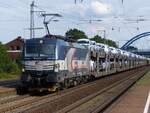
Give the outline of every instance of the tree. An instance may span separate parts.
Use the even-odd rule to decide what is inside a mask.
[[[65,33],[66,38],[67,37],[70,37],[74,39],[75,40],[77,40],[83,38],[88,38],[84,32],[75,28],[73,29],[71,29]]]
[[[133,46],[129,46],[128,48],[127,46],[127,50],[132,52],[137,51],[138,51],[138,48],[137,48]]]
[[[106,44],[110,46],[118,48],[118,47],[115,41],[113,41],[109,39],[100,38],[102,37],[98,35],[96,35],[92,38],[90,39],[97,42],[97,43],[101,43]]]
[[[118,46],[115,41],[109,40],[110,39],[106,40],[106,44],[113,47],[118,48]]]
[[[4,45],[0,44],[0,54],[1,52],[0,57],[0,72],[4,71],[6,66],[5,65],[9,63],[9,58],[8,57],[7,50]]]
[[[5,72],[8,73],[13,72],[17,72],[18,70],[18,69],[17,65],[10,60],[8,55],[6,47],[2,44],[0,42],[0,73],[4,72],[5,74]]]
[[[91,40],[96,41],[98,43],[104,43],[104,39],[100,38],[102,37],[98,35],[96,35],[92,38],[91,39]]]

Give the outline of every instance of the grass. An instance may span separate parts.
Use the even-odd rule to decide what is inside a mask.
[[[4,80],[17,79],[20,75],[20,73],[0,73],[0,80]]]
[[[150,81],[150,70],[149,72],[145,74],[143,78],[138,81],[136,85],[147,85]]]

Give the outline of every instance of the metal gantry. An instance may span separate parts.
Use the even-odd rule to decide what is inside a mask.
[[[35,20],[34,19],[35,13],[40,13],[41,16],[45,18],[44,19],[43,23],[45,27],[48,34],[50,35],[50,31],[49,30],[48,25],[51,21],[55,21],[56,22],[60,20],[54,20],[55,17],[63,17],[59,14],[55,13],[49,13],[49,14],[45,12],[47,11],[39,10],[41,11],[37,10],[39,11],[35,10],[35,7],[38,8],[38,6],[34,4],[36,3],[33,1],[30,6],[30,29],[29,27],[30,31],[30,38],[35,38],[35,29],[41,29],[41,27],[35,28],[34,23]],[[47,21],[46,22],[46,17],[50,16],[49,17],[51,18]]]
[[[36,2],[33,1],[30,6],[30,38],[34,38],[34,33],[35,35],[34,30],[34,10],[35,4],[34,3]]]

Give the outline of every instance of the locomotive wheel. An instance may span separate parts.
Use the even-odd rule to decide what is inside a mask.
[[[24,95],[28,93],[29,91],[27,86],[22,86],[24,85],[20,84],[16,87],[16,93],[19,95]]]
[[[78,77],[77,81],[78,85],[82,84],[83,82],[83,78],[82,77]]]
[[[73,82],[74,86],[77,86],[78,84],[78,82],[76,80]]]
[[[64,80],[64,84],[63,88],[67,89],[68,87],[69,89],[69,81],[68,80]]]
[[[64,83],[60,82],[62,83],[58,83],[58,90],[63,90],[64,88]]]
[[[84,76],[83,78],[83,82],[86,83],[88,82],[88,77]]]

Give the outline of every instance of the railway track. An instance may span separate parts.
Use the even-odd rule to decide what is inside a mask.
[[[115,83],[108,87],[104,88],[104,89],[97,92],[85,98],[84,98],[77,102],[55,113],[101,113],[122,94],[128,89],[140,78],[144,75],[143,72],[140,72],[137,76],[129,77],[126,78]]]
[[[12,95],[16,95],[16,91],[15,88],[17,84],[18,80],[7,80],[3,81],[0,81],[0,99],[4,97],[6,97],[6,98]]]
[[[102,78],[99,80],[98,80],[85,84],[75,87],[61,91],[51,94],[43,96],[28,96],[30,95],[12,97],[8,99],[7,98],[2,100],[0,103],[0,111],[7,113],[5,112],[13,113],[11,112],[20,113],[46,113],[44,112],[50,113],[57,112],[64,113],[62,112],[64,109],[64,112],[71,112],[75,110],[75,108],[76,108],[83,104],[92,99],[94,99],[94,95],[98,96],[97,95],[104,90],[105,92],[109,89],[107,88],[110,87],[112,88],[112,84],[117,84],[114,86],[118,86],[117,82],[118,80],[120,84],[121,83],[126,79],[126,80],[131,78],[132,76],[136,75],[136,78],[138,74],[139,75],[138,78],[147,70],[143,68],[139,68],[139,69],[132,70],[125,72],[116,74],[115,76],[111,76]],[[85,100],[87,101],[82,101]]]
[[[9,86],[12,87],[17,85],[18,80],[2,80],[4,81],[0,81],[0,86],[5,86],[5,87]]]

